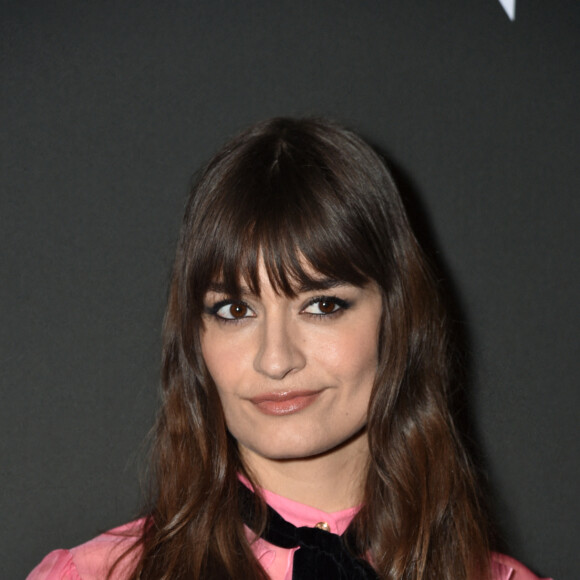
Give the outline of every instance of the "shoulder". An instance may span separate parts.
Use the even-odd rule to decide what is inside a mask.
[[[513,558],[499,553],[492,553],[491,566],[492,580],[542,580],[522,564]]]
[[[144,520],[136,520],[100,535],[83,544],[68,550],[60,549],[49,553],[32,571],[26,580],[100,580],[106,577],[107,572],[114,562],[139,539],[143,530]],[[139,554],[137,549],[116,568],[111,580],[122,580],[128,576]]]

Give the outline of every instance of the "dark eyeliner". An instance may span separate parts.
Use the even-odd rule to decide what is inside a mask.
[[[336,311],[328,314],[319,314],[307,313],[315,316],[323,317],[328,316],[333,314],[337,314],[342,311],[350,308],[354,304],[350,301],[346,300],[333,296],[324,295],[314,297],[309,300],[303,309],[307,308],[312,305],[322,302],[331,302],[335,304],[339,307]]]
[[[204,312],[209,315],[214,317],[218,322],[229,323],[236,323],[240,322],[247,317],[235,318],[228,318],[218,315],[219,310],[225,306],[230,305],[237,304],[245,306],[249,311],[253,312],[250,306],[244,301],[232,298],[221,300],[210,306],[204,306]]]

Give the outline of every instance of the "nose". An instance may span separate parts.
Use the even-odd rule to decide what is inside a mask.
[[[288,375],[303,368],[306,362],[306,357],[299,344],[299,334],[290,321],[279,314],[272,317],[266,317],[260,329],[259,346],[254,361],[254,370],[272,379],[281,380]]]

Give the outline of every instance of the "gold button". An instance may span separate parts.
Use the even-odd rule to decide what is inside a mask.
[[[330,527],[328,523],[326,522],[318,522],[314,527],[325,531],[330,532]]]

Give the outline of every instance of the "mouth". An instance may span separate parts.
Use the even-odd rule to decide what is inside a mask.
[[[313,391],[303,391],[293,391],[278,393],[266,393],[249,399],[256,407],[261,412],[268,415],[287,415],[299,412],[314,403],[323,390]]]

